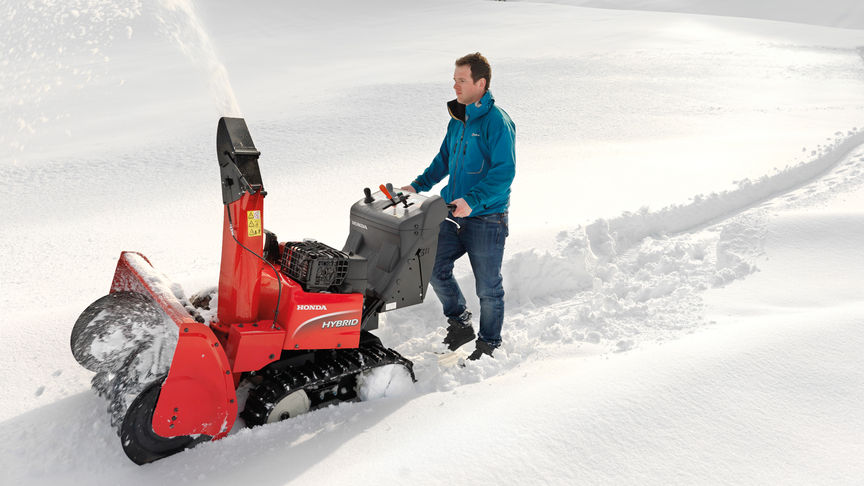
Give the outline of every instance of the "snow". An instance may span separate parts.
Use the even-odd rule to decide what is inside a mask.
[[[810,2],[790,2],[782,0],[762,0],[755,2],[748,0],[728,0],[724,1],[708,0],[691,0],[684,2],[680,0],[548,0],[543,3],[556,3],[577,6],[630,10],[646,10],[668,12],[680,12],[784,21],[845,28],[864,29],[864,5],[855,0],[832,0],[828,5]],[[531,0],[514,0],[518,1],[533,1]]]
[[[357,383],[357,394],[361,401],[375,400],[387,397],[396,397],[406,395],[413,391],[414,383],[408,371],[404,366],[398,365],[387,365],[382,367],[373,369],[358,376]]]
[[[178,484],[429,483],[484,482],[507,484],[858,484],[864,476],[864,383],[862,282],[864,227],[864,12],[859,1],[621,0],[370,2],[338,0],[297,4],[126,0],[23,3],[1,0],[0,10],[0,163],[8,183],[0,198],[6,221],[0,233],[0,343],[0,467],[8,484]],[[92,373],[79,366],[69,351],[69,332],[82,309],[107,292],[120,250],[139,251],[190,295],[217,282],[222,211],[213,146],[217,116],[242,113],[259,150],[267,198],[264,224],[284,241],[309,237],[339,247],[348,232],[348,209],[366,186],[410,181],[436,153],[446,123],[452,61],[477,49],[493,61],[492,92],[518,125],[517,163],[504,272],[507,307],[503,346],[489,359],[454,367],[434,353],[445,332],[437,300],[386,314],[377,336],[414,362],[418,382],[410,386],[387,370],[370,377],[365,401],[335,406],[255,429],[236,428],[228,437],[140,468],[128,461],[110,424],[106,402],[89,390]],[[461,261],[455,272],[466,290],[474,288],[469,266]]]

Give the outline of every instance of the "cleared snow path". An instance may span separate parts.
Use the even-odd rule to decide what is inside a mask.
[[[722,287],[755,273],[764,250],[765,228],[772,212],[816,204],[838,193],[854,190],[864,185],[864,133],[854,130],[809,153],[815,158],[754,181],[739,181],[737,190],[693,198],[691,204],[632,214],[559,233],[554,250],[533,250],[517,253],[505,261],[504,272],[507,307],[503,347],[496,352],[496,359],[472,365],[470,370],[440,365],[434,351],[444,336],[439,302],[433,297],[411,312],[387,314],[380,333],[385,343],[403,343],[396,349],[414,361],[421,391],[447,390],[516,368],[530,356],[570,356],[625,351],[645,343],[671,340],[711,324],[705,317],[704,293],[709,289]],[[457,277],[466,293],[470,309],[479,310],[470,269],[464,265]]]

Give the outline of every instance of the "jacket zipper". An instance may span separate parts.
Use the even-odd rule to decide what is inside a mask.
[[[465,114],[466,120],[462,122],[463,124],[463,129],[458,143],[456,149],[456,158],[455,171],[458,171],[458,164],[460,159],[459,156],[459,147],[463,148],[463,155],[465,155],[465,148],[463,144],[464,134],[467,129],[467,113]]]

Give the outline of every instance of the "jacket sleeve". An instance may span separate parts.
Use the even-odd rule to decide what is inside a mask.
[[[499,118],[494,122],[496,126],[491,126],[489,131],[490,169],[483,179],[473,187],[463,198],[472,210],[485,205],[490,206],[500,199],[509,195],[509,190],[515,175],[515,125],[509,119]]]
[[[419,192],[428,191],[436,184],[442,180],[449,172],[449,146],[448,142],[449,138],[446,133],[438,153],[433,160],[429,167],[410,184],[413,188]],[[449,124],[447,133],[449,134]]]

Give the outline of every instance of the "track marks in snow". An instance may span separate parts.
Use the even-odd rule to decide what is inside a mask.
[[[611,252],[624,251],[650,235],[671,235],[692,232],[730,218],[735,215],[805,186],[813,186],[813,191],[820,191],[818,181],[843,162],[847,157],[864,143],[864,131],[853,130],[844,135],[838,132],[835,139],[825,146],[821,146],[811,152],[814,160],[786,168],[773,175],[767,175],[755,181],[747,179],[737,182],[738,189],[707,195],[698,195],[688,204],[671,206],[655,212],[644,209],[636,213],[626,213],[619,217],[608,221],[601,220],[586,228],[592,250],[596,253],[607,255]],[[607,232],[597,230],[596,225],[609,226],[608,235],[613,240],[611,249],[606,240]]]

